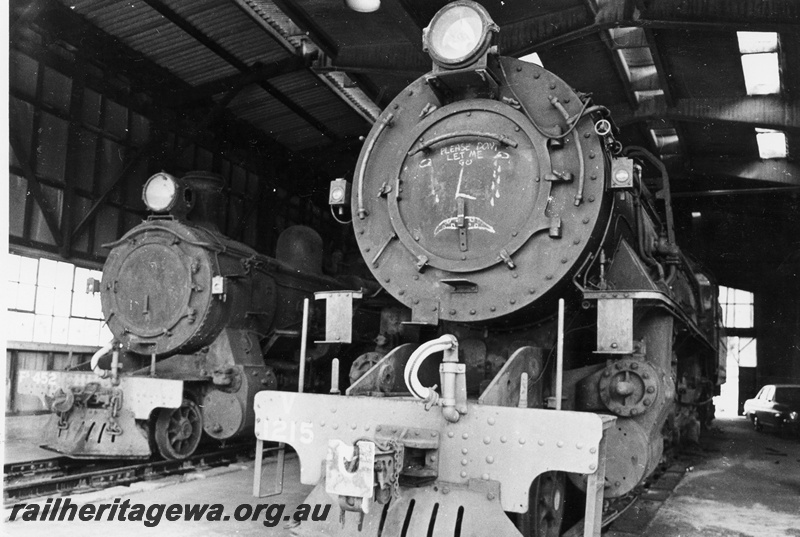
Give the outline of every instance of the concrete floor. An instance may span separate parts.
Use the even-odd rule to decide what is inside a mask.
[[[717,420],[710,435],[703,440],[703,449],[692,454],[691,468],[642,535],[653,537],[800,537],[800,438],[789,439],[753,431],[745,420],[739,417]],[[117,498],[147,505],[181,503],[222,504],[231,520],[216,522],[170,522],[162,519],[156,527],[147,528],[140,522],[103,521],[45,522],[8,521],[10,510],[3,511],[0,533],[10,536],[42,535],[81,536],[91,533],[119,536],[137,535],[145,530],[149,536],[232,535],[270,537],[287,537],[291,534],[283,521],[273,527],[265,527],[263,514],[257,521],[236,522],[232,515],[237,506],[245,504],[278,503],[286,505],[283,514],[290,514],[309,492],[310,487],[298,485],[298,463],[292,459],[287,462],[286,491],[282,496],[258,500],[250,495],[253,473],[252,464],[239,464],[178,478],[168,478],[71,497],[73,503],[111,503]],[[35,435],[37,419],[12,418],[5,423],[10,442],[5,447],[6,454],[16,460],[36,444],[29,439]],[[328,516],[339,516],[336,508]],[[605,537],[615,537],[612,530]]]
[[[783,438],[773,433],[756,433],[744,417],[715,420],[711,433],[703,441],[703,453],[658,512],[647,531],[648,537],[800,537],[800,438]]]

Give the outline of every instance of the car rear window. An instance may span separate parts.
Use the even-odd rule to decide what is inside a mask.
[[[775,398],[777,402],[794,406],[800,407],[800,387],[795,388],[778,388],[777,391],[776,398]]]

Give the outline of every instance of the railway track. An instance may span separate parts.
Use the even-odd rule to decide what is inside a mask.
[[[198,453],[182,460],[93,461],[79,460],[62,457],[4,465],[4,502],[6,506],[22,500],[32,499],[55,495],[61,495],[86,492],[174,475],[178,475],[252,459],[254,446],[250,443],[228,446]]]

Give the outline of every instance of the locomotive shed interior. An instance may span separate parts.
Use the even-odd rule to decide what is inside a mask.
[[[336,223],[352,214],[329,209],[330,182],[341,177],[353,183],[360,151],[380,114],[431,69],[431,57],[422,50],[423,31],[445,0],[10,0],[10,22],[8,250],[15,256],[77,266],[67,297],[84,293],[78,270],[101,270],[110,250],[102,246],[120,240],[150,214],[140,191],[148,178],[161,170],[179,178],[196,169],[220,175],[222,201],[217,204],[219,233],[243,245],[247,253],[281,258],[281,232],[299,225],[314,229],[322,240],[314,245],[322,267],[314,282],[328,291],[337,277],[371,278],[350,226]],[[696,534],[781,535],[783,521],[759,534],[757,502],[766,505],[792,528],[794,504],[780,496],[800,484],[797,440],[744,432],[740,406],[764,384],[800,384],[800,5],[792,0],[605,0],[479,0],[500,29],[495,42],[501,55],[534,61],[611,112],[622,145],[643,147],[661,159],[668,173],[676,243],[722,286],[752,294],[750,321],[728,325],[727,336],[753,342],[755,360],[739,362],[735,408],[713,432],[726,439],[701,442],[707,475],[698,476],[651,526],[661,536]],[[8,302],[12,329],[6,332],[6,431],[17,433],[46,410],[22,389],[32,372],[59,371],[88,361],[101,344],[79,330],[57,332],[57,306],[43,314],[36,298],[22,299],[23,286],[35,294],[47,285],[17,270]],[[716,452],[737,458],[743,471],[722,477],[718,488],[741,488],[741,497],[711,497],[712,475],[724,466],[709,459]],[[692,497],[712,512],[725,505],[749,508],[734,528],[708,516],[700,526]],[[765,452],[780,462],[785,488],[756,486],[755,469],[767,466]],[[659,190],[661,169],[644,161],[643,175],[646,185]],[[75,298],[65,318],[101,323],[87,314],[76,313]],[[632,522],[617,535],[650,535]],[[17,457],[32,440],[27,432],[12,451]],[[285,335],[277,346],[293,346],[298,335]],[[244,504],[250,475],[239,478]],[[297,371],[291,371],[275,382],[296,382]],[[354,8],[375,3],[378,11],[361,13]],[[189,486],[174,501],[189,502]],[[261,386],[272,387],[272,378],[260,377]],[[292,488],[292,503],[304,497]],[[223,370],[218,382],[232,382]],[[109,531],[134,531],[117,525]],[[243,418],[239,430],[252,426]],[[235,485],[223,483],[220,494]],[[250,397],[257,383],[244,390]]]

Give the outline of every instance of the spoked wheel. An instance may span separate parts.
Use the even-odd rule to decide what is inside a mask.
[[[561,533],[561,529],[564,513],[564,503],[566,491],[566,475],[562,472],[547,472],[537,477],[532,483],[529,493],[529,511],[519,517],[518,527],[525,537],[558,537]]]
[[[154,437],[157,449],[165,459],[176,460],[183,459],[193,454],[199,444],[203,430],[202,415],[197,405],[189,399],[184,399],[180,409],[161,409],[156,420]]]

